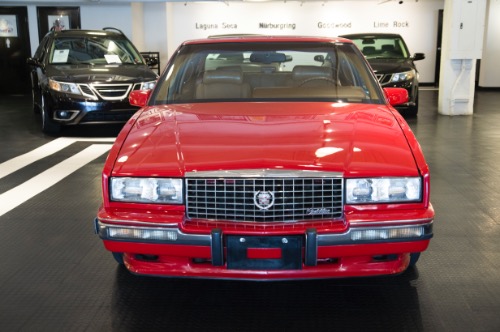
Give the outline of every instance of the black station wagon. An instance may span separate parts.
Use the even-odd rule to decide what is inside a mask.
[[[34,110],[42,114],[42,130],[49,135],[57,135],[62,126],[68,125],[125,122],[137,111],[138,107],[130,105],[128,98],[130,91],[152,89],[158,76],[150,69],[140,53],[121,31],[111,28],[100,30],[74,30],[50,31],[42,40],[33,57],[26,61],[31,67],[32,94]]]

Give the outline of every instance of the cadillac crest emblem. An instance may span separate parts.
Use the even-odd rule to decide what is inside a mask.
[[[256,191],[254,194],[254,204],[261,210],[266,210],[273,206],[274,202],[274,193],[270,191],[265,192],[261,191]]]

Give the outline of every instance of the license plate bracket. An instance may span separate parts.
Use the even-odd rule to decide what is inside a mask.
[[[227,236],[227,268],[239,270],[296,270],[302,268],[302,254],[303,236],[267,236],[263,237],[253,236]]]

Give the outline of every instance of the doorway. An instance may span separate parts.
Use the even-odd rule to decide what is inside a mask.
[[[0,94],[25,94],[30,92],[30,82],[29,69],[26,63],[27,58],[31,56],[31,51],[28,24],[27,7],[0,7],[0,72],[2,73],[0,83]]]
[[[444,11],[442,9],[438,11],[438,16],[437,37],[436,53],[435,74],[435,87],[439,87],[440,72],[441,52],[442,37],[443,23],[443,13]]]

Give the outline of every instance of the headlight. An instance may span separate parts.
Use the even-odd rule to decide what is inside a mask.
[[[410,71],[392,74],[391,81],[391,82],[396,83],[394,82],[399,82],[411,80],[415,77],[415,71],[413,70]]]
[[[142,83],[141,90],[148,90],[153,89],[156,83],[156,81],[149,81],[151,82],[146,82]]]
[[[110,181],[110,194],[111,200],[116,201],[146,203],[183,204],[183,190],[182,179],[170,178],[142,178],[120,177],[113,177]]]
[[[346,204],[374,203],[417,202],[421,200],[422,194],[422,181],[420,177],[404,177],[400,178],[366,178],[346,179]]]
[[[51,79],[49,79],[49,86],[51,89],[59,92],[68,93],[79,95],[81,95],[81,94],[80,90],[76,84],[72,83],[67,83],[55,81]]]

